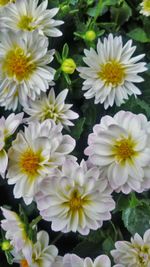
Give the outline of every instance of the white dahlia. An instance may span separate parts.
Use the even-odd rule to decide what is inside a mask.
[[[31,116],[26,120],[28,121],[32,121],[37,120],[41,122],[42,122],[47,119],[52,119],[56,124],[61,123],[61,124],[66,127],[75,125],[69,120],[73,120],[78,118],[79,117],[77,113],[76,113],[69,109],[73,106],[70,104],[65,104],[65,100],[68,92],[68,88],[64,90],[55,97],[55,93],[53,88],[52,88],[49,93],[47,97],[47,95],[43,93],[40,98],[34,101],[29,101],[28,106],[24,108],[24,110],[27,114]]]
[[[143,0],[141,4],[139,5],[143,8],[140,10],[140,13],[146,16],[150,16],[150,0]]]
[[[58,20],[54,20],[54,16],[58,13],[59,9],[60,8],[47,9],[48,4],[48,0],[44,0],[38,7],[39,0],[16,0],[15,3],[7,7],[4,14],[2,14],[2,18],[4,22],[4,27],[5,27],[12,30],[17,32],[20,31],[31,31],[29,32],[36,30],[39,32],[38,33],[53,37],[57,37],[62,35],[61,31],[57,29],[57,26],[63,24],[63,21]]]
[[[67,159],[64,163],[61,170],[57,170],[54,176],[44,180],[40,187],[40,191],[35,198],[37,203],[38,208],[43,219],[47,220],[52,222],[52,230],[57,231],[68,232],[72,231],[75,232],[79,232],[84,235],[87,235],[91,228],[95,230],[101,227],[103,223],[103,221],[111,219],[110,211],[115,208],[115,203],[112,198],[110,192],[109,192],[101,186],[101,182],[96,179],[99,177],[99,172],[97,168],[85,169],[85,162],[83,167],[83,161],[80,165],[74,160]]]
[[[108,39],[104,37],[104,42],[102,43],[99,38],[97,46],[97,53],[92,47],[90,50],[84,49],[85,56],[83,60],[89,67],[79,67],[78,69],[81,78],[85,79],[83,85],[82,90],[87,91],[84,95],[86,99],[89,99],[95,97],[95,104],[104,103],[104,107],[106,110],[109,106],[113,106],[114,102],[118,107],[129,97],[127,96],[134,94],[135,96],[141,94],[141,91],[132,83],[138,83],[144,80],[137,74],[146,71],[145,62],[136,63],[144,57],[144,53],[135,57],[131,57],[137,47],[133,46],[132,48],[132,40],[130,40],[123,46],[122,36],[117,37],[113,37],[113,35],[109,33]]]
[[[28,260],[30,260],[30,253],[32,244],[28,237],[26,233],[25,226],[18,214],[14,212],[4,208],[1,208],[3,215],[6,218],[1,220],[1,226],[4,231],[6,231],[6,236],[5,234],[6,239],[10,240],[10,244],[14,247],[13,248],[17,253],[21,252],[25,255]]]
[[[138,192],[142,192],[145,188],[150,188],[150,170],[149,166],[150,162],[150,124],[145,116],[141,114],[137,115],[130,112],[120,111],[113,117],[104,116],[101,120],[100,124],[95,125],[93,129],[93,133],[89,135],[88,142],[88,146],[85,150],[85,154],[89,156],[89,159],[94,165],[99,166],[100,170],[104,170],[104,174],[108,179],[109,183],[113,190],[121,191],[126,194],[127,194],[133,190]]]
[[[8,162],[8,156],[6,150],[7,142],[9,142],[9,138],[13,135],[16,130],[21,123],[23,118],[23,113],[20,113],[16,115],[13,113],[12,112],[6,119],[3,117],[0,118],[0,175],[4,176],[5,172],[7,168]]]
[[[55,70],[47,66],[53,59],[54,50],[48,51],[48,40],[45,36],[40,36],[36,31],[32,33],[20,33],[16,34],[12,32],[3,33],[1,37],[0,50],[0,105],[5,107],[7,109],[11,109],[15,110],[18,105],[18,100],[24,107],[27,103],[28,99],[29,98],[33,100],[39,95],[40,95],[41,91],[45,92],[49,87],[54,77]]]
[[[123,241],[119,241],[115,243],[115,247],[116,249],[111,251],[111,253],[114,259],[115,263],[120,264],[121,264],[125,267],[150,267],[150,230],[147,230],[144,235],[143,240],[142,238],[137,232],[133,238],[131,238],[131,242]]]
[[[47,120],[42,123],[32,122],[29,127],[25,127],[24,132],[18,132],[17,137],[13,142],[11,147],[8,152],[9,160],[7,176],[8,180],[8,184],[15,184],[14,190],[14,194],[15,198],[23,197],[26,204],[30,204],[34,196],[37,192],[39,188],[40,182],[57,167],[65,160],[65,156],[70,153],[74,149],[75,145],[75,140],[68,135],[62,135],[61,131],[62,129],[61,125],[56,126],[54,122],[50,120]]]
[[[51,267],[52,263],[54,262],[58,252],[57,248],[53,245],[49,245],[49,237],[48,233],[44,231],[41,231],[37,233],[37,242],[33,244],[32,242],[32,247],[30,247],[30,257],[28,258],[27,259],[23,253],[14,253],[15,258],[14,261],[15,262],[20,264],[20,267]]]
[[[57,261],[53,263],[52,267],[111,267],[111,262],[107,255],[103,255],[96,257],[94,261],[90,258],[88,257],[84,259],[83,259],[78,256],[74,254],[66,254],[65,256],[57,262]]]

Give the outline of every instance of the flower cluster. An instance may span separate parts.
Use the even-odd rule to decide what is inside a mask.
[[[65,257],[58,256],[58,249],[53,245],[49,245],[49,237],[47,232],[43,231],[38,232],[36,238],[35,242],[29,239],[26,232],[25,226],[20,217],[14,212],[3,208],[2,211],[5,218],[1,223],[2,228],[6,231],[6,236],[10,241],[11,246],[12,244],[11,252],[14,258],[13,262],[19,263],[21,267],[30,267],[28,266],[37,267],[66,267],[64,266],[72,267],[76,266],[85,267],[89,266],[94,267],[111,267],[111,262],[108,256],[103,255],[97,256],[93,262],[91,258],[83,259],[74,254],[65,254]],[[150,229],[145,232],[143,240],[139,234],[135,234],[134,238],[131,238],[131,243],[126,241],[117,241],[115,245],[116,249],[111,251],[111,253],[116,264],[112,267],[138,267],[144,266],[145,267],[149,267],[150,259]]]

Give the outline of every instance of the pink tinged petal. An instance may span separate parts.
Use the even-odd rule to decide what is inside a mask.
[[[48,100],[50,104],[54,104],[55,102],[55,93],[53,88],[52,87],[48,95]]]
[[[83,260],[78,256],[74,254],[66,254],[64,257],[63,262],[63,266],[68,267],[83,267]]]
[[[95,155],[91,155],[90,157],[90,161],[95,165],[99,166],[103,167],[101,166],[106,166],[113,162],[114,161],[114,157],[105,156],[101,156],[96,154]]]
[[[14,212],[5,208],[0,207],[2,208],[1,209],[3,213],[3,215],[6,219],[11,220],[17,220],[17,218],[19,218],[17,214]]]
[[[103,143],[99,143],[95,144],[90,145],[90,147],[85,150],[87,151],[85,152],[90,151],[92,152],[93,150],[93,154],[97,154],[103,156],[101,155],[106,156],[110,156],[114,155],[114,153],[112,149],[112,145],[102,144]]]
[[[7,168],[8,162],[8,156],[5,150],[4,149],[0,151],[0,173],[5,173],[5,172]]]
[[[111,262],[109,258],[107,257],[109,256],[104,255],[100,255],[102,256],[99,256],[95,259],[94,264],[94,266],[92,267],[111,267]]]
[[[64,137],[63,135],[63,138],[62,142],[58,148],[57,151],[59,153],[68,154],[73,151],[73,150],[75,147],[75,143],[76,143],[74,139],[70,136],[69,135],[65,135]]]
[[[87,258],[84,259],[84,267],[93,267],[93,263],[91,259],[87,257]]]
[[[145,243],[150,243],[150,229],[146,231],[144,235],[143,239]]]
[[[56,232],[59,231],[63,231],[63,230],[66,226],[67,223],[66,220],[64,220],[56,219],[52,221],[52,225],[51,226],[52,230]]]
[[[6,128],[8,131],[9,132],[8,135],[12,135],[15,131],[19,125],[22,121],[24,114],[25,113],[20,113],[16,115],[12,114],[6,119]]]
[[[29,263],[33,262],[32,261],[32,254],[33,250],[30,240],[24,247],[23,245],[22,252],[24,256],[28,262]]]
[[[58,105],[58,108],[60,104],[61,106],[62,102],[63,104],[66,98],[68,93],[68,89],[64,89],[61,93],[60,92],[56,99],[56,105]]]
[[[70,231],[76,232],[78,229],[79,220],[79,216],[78,211],[76,212],[72,212],[69,222],[69,228],[72,230]]]
[[[48,246],[49,242],[49,236],[47,232],[45,231],[42,231],[38,232],[37,236],[37,240],[40,242],[42,249],[43,249]]]
[[[112,164],[108,167],[107,176],[108,174],[108,179],[110,184],[113,189],[117,189],[120,186],[126,183],[126,182],[128,178],[128,168],[127,170],[126,166],[122,166],[118,164],[112,163],[114,164]]]

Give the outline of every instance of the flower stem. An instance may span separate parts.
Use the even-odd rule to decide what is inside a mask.
[[[32,220],[31,224],[30,222],[30,227],[33,228],[33,226],[37,225],[42,219],[42,216],[40,214],[39,216]]]
[[[59,233],[58,236],[50,243],[54,245],[63,235],[63,233]]]

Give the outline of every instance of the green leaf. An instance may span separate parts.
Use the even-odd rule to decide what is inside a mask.
[[[84,117],[82,118],[80,118],[76,123],[71,132],[72,137],[74,137],[77,141],[79,139],[84,129],[84,126],[86,118]]]
[[[100,229],[96,230],[91,230],[90,232],[86,237],[86,238],[89,242],[98,243],[99,243],[105,238],[104,231]]]
[[[86,122],[85,123],[90,126],[90,125],[94,125],[96,121],[96,113],[97,115],[96,109],[96,105],[91,104],[91,102],[89,103],[90,102],[85,102],[81,109],[82,109],[83,113],[86,118]]]
[[[80,1],[78,0],[70,0],[69,3],[70,4],[75,5]]]
[[[109,238],[106,238],[102,245],[103,250],[105,253],[106,254],[110,253],[110,252],[114,247],[114,242],[111,237],[107,237]]]
[[[62,59],[59,52],[57,51],[55,51],[55,56],[58,62],[58,63],[62,64]]]
[[[136,100],[136,104],[145,111],[147,117],[150,118],[150,105],[143,100],[142,100],[138,98]]]
[[[144,43],[150,42],[150,38],[148,38],[145,31],[141,28],[136,28],[132,30],[126,35],[128,36],[134,40],[139,42]]]
[[[115,212],[118,211],[122,211],[128,208],[130,204],[130,196],[129,195],[127,196],[123,194],[120,194],[116,202],[116,207]]]
[[[96,243],[85,240],[81,242],[73,249],[72,253],[74,253],[83,258],[88,257],[94,258],[101,254],[100,245],[100,243]]]
[[[118,28],[121,28],[119,27],[125,23],[125,22],[129,20],[129,19],[132,15],[132,10],[126,2],[122,2],[124,3],[121,6],[117,7],[111,7],[111,15],[112,19],[118,26]]]
[[[67,43],[65,43],[63,47],[62,54],[62,56],[63,60],[67,58],[69,53],[69,48]]]
[[[61,68],[59,68],[56,72],[54,78],[54,79],[56,82],[59,78],[61,74]]]
[[[68,85],[71,85],[71,80],[68,74],[64,73],[63,72],[64,76],[64,77]]]
[[[143,203],[141,203],[141,206],[138,206],[134,208],[130,207],[124,210],[122,214],[122,218],[125,226],[132,235],[133,235],[136,233],[143,235],[146,230],[150,228],[150,206]]]
[[[131,193],[131,197],[129,203],[129,204],[131,208],[134,208],[140,205],[141,203],[141,202],[136,196],[134,192]]]

